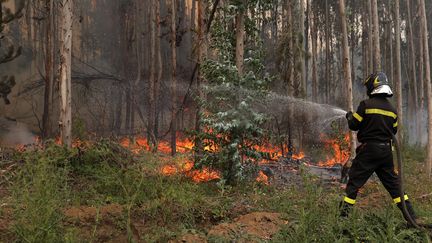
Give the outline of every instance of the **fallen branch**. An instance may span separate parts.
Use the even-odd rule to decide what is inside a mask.
[[[419,199],[424,199],[430,196],[432,196],[432,191],[431,193],[425,194],[418,197],[416,198]]]

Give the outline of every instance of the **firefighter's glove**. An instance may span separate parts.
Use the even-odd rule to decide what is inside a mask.
[[[353,118],[353,113],[354,112],[351,111],[347,112],[345,116],[348,121],[351,121]]]

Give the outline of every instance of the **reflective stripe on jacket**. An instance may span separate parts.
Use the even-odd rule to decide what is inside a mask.
[[[368,141],[383,142],[387,142],[391,140],[391,131],[396,135],[398,123],[397,120],[398,119],[396,110],[386,97],[372,97],[361,102],[357,110],[353,115],[353,119],[348,120],[348,125],[351,130],[358,131],[357,135],[359,142],[364,143]]]

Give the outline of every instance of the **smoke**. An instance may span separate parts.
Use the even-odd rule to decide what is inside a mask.
[[[8,147],[13,146],[30,144],[34,143],[35,135],[28,128],[24,123],[19,122],[6,118],[0,117],[0,146],[4,146]]]

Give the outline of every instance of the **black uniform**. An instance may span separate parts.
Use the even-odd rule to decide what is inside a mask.
[[[375,172],[395,202],[400,207],[399,203],[401,200],[399,190],[399,180],[394,169],[391,140],[392,136],[391,133],[396,134],[398,125],[397,118],[397,113],[395,109],[387,99],[386,97],[380,96],[372,96],[371,98],[361,102],[355,114],[348,113],[347,117],[350,130],[358,131],[357,137],[361,144],[356,150],[357,154],[349,171],[349,180],[346,189],[346,196],[344,199],[345,204],[353,205],[357,196],[358,191],[366,182],[371,175]],[[408,200],[407,195],[404,195],[405,200]],[[410,210],[412,205],[409,205]]]

